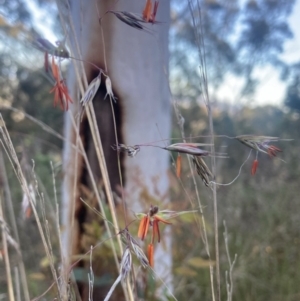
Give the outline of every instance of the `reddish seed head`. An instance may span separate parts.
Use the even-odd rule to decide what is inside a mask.
[[[153,269],[154,265],[154,248],[153,244],[149,244],[148,247],[148,258],[149,264]]]
[[[138,237],[142,240],[144,240],[146,235],[147,235],[148,230],[149,226],[150,219],[148,215],[146,216],[144,216],[141,221],[139,226],[138,233]]]
[[[30,218],[32,214],[32,210],[31,206],[28,206],[26,209],[25,214],[25,218],[28,219]]]
[[[277,147],[273,145],[270,145],[267,150],[267,151],[269,155],[269,156],[274,157],[276,156],[278,152],[282,152],[282,150]]]
[[[170,224],[172,223],[168,222],[165,220],[157,216],[154,216],[154,219],[152,223],[153,229],[151,242],[154,243],[155,238],[157,235],[158,241],[159,243],[160,241],[160,237],[159,222],[161,222],[165,224]]]
[[[52,71],[53,76],[56,81],[55,85],[54,86],[50,91],[50,93],[54,92],[54,105],[55,107],[59,101],[62,110],[68,110],[69,101],[71,103],[73,103],[73,102],[68,92],[67,86],[65,85],[64,80],[60,80],[60,75],[59,68],[55,61],[54,57],[52,55],[52,61],[51,65]]]
[[[153,244],[156,236],[158,237],[158,242],[160,242],[160,232],[158,222],[160,221],[156,219],[153,222],[153,229],[152,238],[152,242]]]
[[[149,21],[151,17],[152,5],[152,0],[147,0],[145,6],[144,10],[143,11],[143,18],[146,22],[150,22]]]
[[[180,178],[181,172],[181,158],[180,154],[178,154],[176,164],[176,174],[178,178]]]
[[[54,107],[56,106],[59,101],[62,110],[68,110],[68,106],[69,102],[72,103],[74,103],[73,102],[70,96],[69,97],[67,86],[65,85],[63,80],[59,81],[61,82],[56,82],[54,86],[50,91],[50,93],[54,92]]]
[[[257,168],[258,164],[258,160],[254,160],[253,165],[252,163],[251,175],[255,175]]]
[[[149,21],[149,22],[154,23],[155,23],[155,20],[156,16],[159,3],[158,1],[155,1],[153,11],[151,15],[151,17]]]
[[[171,224],[171,223],[167,221],[156,215],[155,209],[159,210],[158,209],[155,205],[152,209],[154,214],[151,215],[151,209],[149,213],[149,214],[143,217],[140,222],[138,232],[138,237],[142,240],[144,240],[147,234],[149,227],[150,222],[152,227],[153,227],[152,232],[152,236],[151,241],[153,244],[155,239],[156,235],[159,243],[160,241],[160,235],[159,224],[157,223],[161,222],[167,224]]]
[[[168,224],[172,224],[172,223],[167,221],[164,219],[156,215],[154,218],[156,218],[154,219],[163,222],[161,223]]]

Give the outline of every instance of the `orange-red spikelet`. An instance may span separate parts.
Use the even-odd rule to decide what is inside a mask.
[[[153,11],[151,15],[150,21],[148,22],[155,23],[155,20],[158,8],[159,2],[157,1],[155,1]]]
[[[152,242],[153,244],[154,242],[155,237],[157,234],[158,239],[157,239],[159,243],[160,241],[160,232],[158,223],[159,221],[158,219],[154,219],[153,224]]]
[[[148,215],[146,216],[144,216],[141,221],[139,227],[138,232],[138,236],[141,240],[145,240],[144,239],[148,231],[150,219]]]
[[[152,234],[152,238],[151,242],[154,243],[155,236],[157,235],[158,239],[158,242],[160,242],[160,235],[159,224],[157,223],[161,222],[165,224],[172,224],[172,223],[165,220],[160,217],[159,218],[156,214],[154,217],[154,220],[152,222],[153,230]]]
[[[149,21],[151,18],[152,4],[152,0],[147,0],[145,6],[144,10],[143,11],[143,18],[146,22],[150,22]]]
[[[158,208],[157,206],[153,206],[151,205],[150,209],[147,215],[144,215],[141,220],[139,226],[138,233],[138,237],[142,240],[144,240],[147,234],[149,227],[149,223],[152,227],[152,233],[151,242],[148,246],[148,258],[149,264],[152,268],[154,265],[154,242],[157,235],[157,241],[160,242],[160,237],[159,222],[161,222],[165,224],[172,224],[158,215]],[[162,212],[166,213],[165,211]]]
[[[59,101],[60,103],[61,109],[64,110],[68,110],[69,101],[71,103],[73,103],[73,102],[68,92],[67,86],[65,84],[64,80],[60,80],[60,73],[58,65],[55,63],[54,56],[52,56],[52,62],[51,66],[52,70],[52,74],[56,82],[54,86],[50,91],[50,93],[54,92],[54,105],[55,107]]]
[[[65,84],[63,80],[59,81],[61,82],[56,82],[54,86],[50,91],[50,93],[54,92],[54,107],[56,106],[59,101],[60,103],[61,109],[67,111],[68,109],[68,102],[73,103],[73,102],[68,92],[67,86]]]
[[[176,164],[176,174],[178,178],[180,178],[181,172],[181,158],[180,154],[178,154]]]
[[[148,258],[149,264],[153,269],[154,265],[154,247],[152,243],[148,245]]]
[[[269,145],[271,146],[268,146],[267,151],[269,156],[272,157],[276,157],[276,156],[278,152],[282,152],[282,150],[277,147],[273,145]]]
[[[255,175],[258,165],[258,161],[256,158],[253,162],[251,171],[251,175]]]
[[[26,209],[25,214],[25,218],[28,219],[31,217],[32,213],[32,207],[30,206]]]

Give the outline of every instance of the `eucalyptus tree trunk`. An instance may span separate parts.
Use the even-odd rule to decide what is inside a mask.
[[[84,66],[87,81],[91,82],[100,72],[94,65],[103,69],[111,79],[113,92],[117,99],[113,106],[117,128],[118,141],[127,145],[143,144],[168,138],[170,134],[170,110],[168,80],[168,43],[169,1],[160,1],[156,18],[163,23],[146,25],[148,30],[138,30],[127,25],[111,14],[104,15],[107,10],[141,13],[145,3],[139,0],[121,1],[98,1],[92,0],[84,1],[76,0],[71,2],[70,32],[69,36],[74,56],[80,57],[85,61]],[[65,117],[65,133],[67,140],[64,146],[63,217],[63,240],[64,256],[70,260],[70,256],[85,253],[89,249],[88,244],[96,243],[91,241],[91,220],[96,218],[97,223],[102,224],[101,219],[93,214],[82,202],[80,198],[89,201],[92,207],[98,206],[93,200],[95,193],[81,152],[76,152],[80,144],[74,125],[74,121],[78,126],[82,143],[86,152],[99,190],[101,191],[103,182],[87,117],[78,122],[78,115],[80,111],[77,69],[71,66],[68,77],[68,86],[74,103]],[[133,158],[124,155],[120,157],[125,199],[128,212],[147,212],[151,203],[165,209],[168,202],[168,153],[155,147],[142,147],[140,152]],[[121,190],[117,154],[112,148],[116,143],[111,103],[106,94],[105,80],[102,76],[102,82],[93,103],[99,129],[112,191],[121,196]],[[171,280],[171,237],[163,232],[161,245],[156,250],[154,271],[167,282]],[[94,301],[106,295],[104,291],[95,281]],[[98,262],[93,265],[95,275],[101,280],[104,265]],[[80,289],[84,300],[86,300],[86,286],[84,283]],[[83,269],[90,266],[88,262],[80,265]],[[121,206],[120,202],[116,202],[116,206]],[[122,221],[120,225],[124,226],[126,222]],[[102,18],[100,27],[99,14]],[[81,81],[85,78],[80,74]]]

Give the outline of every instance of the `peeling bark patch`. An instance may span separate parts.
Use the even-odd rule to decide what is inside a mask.
[[[122,133],[122,98],[113,91],[113,93],[117,98],[117,102],[110,101],[109,97],[105,97],[107,90],[105,84],[105,77],[102,76],[101,83],[97,92],[92,101],[100,134],[110,182],[112,190],[120,195],[120,180],[118,164],[118,153],[113,150],[112,146],[123,142]],[[88,250],[90,246],[95,244],[104,233],[104,228],[102,223],[92,210],[87,208],[81,201],[79,197],[82,197],[92,207],[98,207],[91,179],[84,160],[79,165],[77,188],[78,196],[75,201],[75,221],[77,230],[75,239],[76,246],[72,254],[83,254]],[[80,127],[80,136],[98,189],[104,191],[103,182],[95,147],[86,114],[84,112]],[[93,264],[95,276],[102,277],[105,270],[105,277],[115,278],[115,268],[111,269],[114,266],[111,251],[101,248],[93,253]],[[87,300],[88,296],[88,285],[78,278],[79,290],[83,300]],[[101,286],[94,285],[94,296],[100,296],[105,297],[104,292],[107,292],[106,284],[97,284]],[[89,83],[99,75],[99,70],[87,70]],[[120,154],[120,159],[122,175],[122,182],[125,183],[124,174],[124,162],[125,158],[124,154]],[[76,267],[88,271],[89,262],[81,261]],[[112,110],[113,107],[117,130],[118,140],[116,142]],[[121,289],[119,295],[123,295]],[[105,260],[99,260],[100,258]]]
[[[105,99],[106,91],[105,81],[102,78],[101,84],[93,100],[93,104],[101,139],[109,177],[112,190],[119,194],[120,181],[118,165],[118,154],[111,147],[116,144],[115,132],[114,127],[112,109],[110,99]],[[102,177],[92,136],[87,118],[84,116],[81,123],[80,130],[80,134],[96,183],[97,187],[104,190]],[[93,201],[92,207],[98,207],[94,198],[93,188],[91,179],[86,166],[84,162],[83,162],[78,181],[78,188],[80,196],[89,202]],[[75,218],[78,222],[79,226],[79,243],[81,246],[80,251],[84,251],[81,244],[83,235],[85,234],[84,224],[95,218],[89,210],[87,210],[80,200],[78,200],[77,209],[75,213]],[[121,100],[118,96],[118,103],[112,102],[115,115],[116,125],[117,129],[118,141],[122,141],[121,133],[122,121],[121,107],[120,104]],[[125,181],[123,169],[124,163],[124,155],[120,154],[123,185]],[[98,69],[91,72],[90,81],[92,81],[99,73]]]

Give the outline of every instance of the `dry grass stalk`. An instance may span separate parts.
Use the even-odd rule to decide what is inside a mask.
[[[214,290],[214,267],[212,263],[211,258],[208,240],[206,222],[204,216],[203,208],[195,176],[193,172],[192,161],[191,155],[186,157],[188,158],[189,170],[191,171],[192,179],[193,186],[196,192],[197,206],[200,213],[201,225],[199,224],[197,219],[195,218],[200,234],[200,236],[203,242],[207,256],[208,256],[210,264],[210,276],[212,291],[212,300],[215,301]],[[178,123],[182,139],[184,143],[186,143],[186,139],[184,130],[184,126],[185,120],[180,111],[177,100],[172,96],[171,90],[169,85],[170,96],[171,94],[173,106]],[[194,208],[194,202],[188,197],[190,196],[186,193],[188,198],[190,199],[190,203]],[[183,184],[182,187],[185,191]]]
[[[15,173],[20,184],[24,194],[26,194],[30,202],[33,212],[44,247],[47,257],[51,265],[52,260],[52,256],[50,248],[43,228],[35,206],[34,201],[31,196],[29,186],[25,177],[24,176],[20,163],[17,156],[13,145],[1,114],[0,115],[0,121],[1,125],[0,129],[0,133],[2,136],[3,140],[1,139],[0,141],[7,155],[13,169]],[[56,273],[53,273],[53,277],[56,281],[57,288],[59,292],[60,290],[59,284],[57,280]],[[55,271],[54,266],[51,266],[52,272]]]
[[[92,256],[93,246],[91,246],[90,251],[90,273],[88,274],[89,290],[89,300],[87,301],[93,301],[93,293],[94,279],[94,275],[92,265]]]
[[[34,166],[33,168],[33,174],[35,182],[35,187],[38,198],[39,197],[41,204],[41,210],[44,228],[45,236],[47,240],[48,248],[49,252],[49,256],[48,258],[51,271],[54,279],[57,284],[59,293],[61,293],[59,282],[54,262],[54,257],[50,233],[49,224],[46,214],[46,209],[44,197],[43,193],[40,193],[38,186],[38,182],[34,170]]]
[[[18,269],[19,268],[15,266],[14,269],[14,275],[15,285],[16,299],[17,301],[21,301],[21,295],[20,278]]]
[[[193,0],[188,0],[189,7],[191,14],[193,27],[195,32],[196,44],[198,51],[200,63],[199,67],[200,71],[200,84],[203,98],[207,109],[208,115],[209,125],[209,129],[211,140],[211,153],[215,154],[214,135],[214,126],[213,121],[211,104],[208,89],[208,84],[206,68],[206,60],[205,51],[204,36],[202,20],[200,4],[200,0],[196,0],[196,5]],[[218,210],[217,197],[216,184],[212,183],[213,202],[214,220],[214,230],[215,246],[216,268],[216,282],[217,300],[221,301],[221,288],[220,271],[219,248],[218,219]],[[216,163],[214,155],[211,160],[212,170],[212,175],[216,174]],[[211,281],[212,299],[215,300],[215,290],[213,281]],[[213,269],[212,265],[210,265],[211,275],[211,280],[213,280],[213,275],[212,273]],[[207,179],[204,180],[207,182]]]
[[[19,248],[19,237],[16,220],[13,205],[10,189],[7,177],[6,172],[5,166],[2,154],[2,151],[0,151],[0,174],[1,182],[3,183],[5,198],[6,209],[7,207],[9,216],[10,224],[12,228],[13,235],[15,238],[18,246]],[[20,273],[21,283],[25,301],[29,301],[30,299],[28,288],[26,273],[22,253],[20,249],[18,249],[19,260],[18,261],[18,268]]]
[[[229,265],[229,273],[227,270],[225,275],[226,279],[227,298],[227,301],[232,301],[233,291],[233,270],[237,259],[237,255],[236,253],[234,259],[232,262],[229,251],[228,239],[228,235],[226,223],[227,222],[223,221],[224,227],[225,230],[223,234],[225,243],[226,253]]]
[[[60,140],[64,142],[66,142],[66,139],[59,133],[54,130],[49,126],[41,121],[35,118],[29,114],[23,111],[13,107],[4,106],[0,105],[1,109],[11,110],[11,111],[24,114],[24,116],[42,129],[46,132],[52,135]],[[75,150],[76,148],[78,152],[81,153],[81,150],[77,149],[74,143],[72,146]]]
[[[5,265],[6,275],[8,293],[9,301],[13,301],[15,300],[14,295],[13,283],[12,278],[11,268],[9,259],[8,242],[8,237],[7,232],[8,234],[8,229],[4,219],[2,207],[2,195],[0,195],[0,214],[2,238],[3,249]]]

